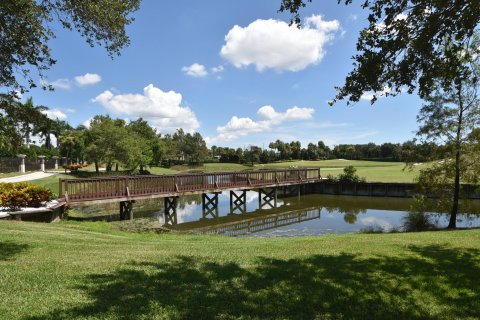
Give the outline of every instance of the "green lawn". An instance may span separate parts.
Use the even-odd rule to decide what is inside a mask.
[[[0,318],[5,319],[303,319],[478,319],[480,315],[480,230],[392,234],[356,234],[284,239],[243,239],[209,236],[134,234],[112,231],[107,223],[72,223],[46,224],[6,221],[0,221]]]
[[[48,177],[40,179],[29,181],[31,183],[37,185],[43,186],[49,188],[54,193],[58,196],[59,190],[58,191],[59,184],[59,178],[66,179],[70,179],[74,178],[73,176],[66,174],[55,174]]]

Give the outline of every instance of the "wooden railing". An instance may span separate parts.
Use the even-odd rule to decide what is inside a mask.
[[[205,191],[209,190],[251,187],[262,187],[293,183],[303,183],[320,180],[320,169],[288,169],[286,170],[266,170],[235,172],[209,173],[201,174],[157,175],[139,176],[125,176],[102,178],[72,179],[59,179],[59,195],[69,202],[105,199],[109,199],[162,194],[176,194]]]

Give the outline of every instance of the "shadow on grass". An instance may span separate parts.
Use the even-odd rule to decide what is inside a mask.
[[[20,244],[10,241],[2,241],[4,242],[0,242],[0,261],[12,260],[15,256],[25,251],[29,248],[29,245],[25,244]]]
[[[82,288],[93,303],[66,310],[55,310],[46,316],[37,318],[71,319],[80,317],[125,319],[130,318],[205,319],[252,319],[353,319],[429,319],[476,318],[480,316],[480,271],[479,250],[454,250],[436,246],[421,247],[411,247],[409,252],[396,257],[378,257],[364,259],[360,256],[345,254],[334,256],[323,256],[317,255],[302,259],[285,260],[261,258],[251,267],[242,267],[235,263],[214,263],[181,256],[164,263],[145,263],[131,264],[109,274],[90,275]]]

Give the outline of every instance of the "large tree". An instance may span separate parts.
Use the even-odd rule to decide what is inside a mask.
[[[45,72],[56,62],[51,55],[51,50],[48,43],[55,36],[54,32],[58,25],[69,30],[75,30],[82,35],[90,46],[98,45],[103,46],[111,57],[119,54],[121,49],[130,43],[124,27],[133,21],[131,14],[139,8],[140,0],[39,0],[8,0],[0,2],[0,86],[24,91],[29,87],[35,87],[36,83],[32,77],[31,71],[36,70],[42,80]],[[24,78],[28,84],[23,84],[19,78]]]
[[[426,99],[426,103],[421,109],[418,118],[420,125],[418,134],[427,140],[446,145],[444,159],[421,171],[419,180],[420,186],[424,188],[426,193],[435,193],[440,197],[436,204],[442,209],[449,207],[450,214],[449,228],[455,228],[460,196],[460,182],[477,182],[480,171],[477,164],[479,160],[478,147],[478,129],[480,125],[480,97],[478,93],[479,86],[467,78],[457,86],[456,90],[446,91],[439,89]]]
[[[353,70],[347,75],[344,85],[337,88],[337,94],[331,103],[344,98],[353,103],[359,101],[363,93],[371,91],[375,92],[372,102],[377,99],[378,94],[396,95],[405,90],[411,94],[417,89],[421,98],[425,98],[435,90],[438,80],[445,91],[454,88],[464,79],[469,78],[476,82],[476,80],[465,62],[473,59],[480,54],[479,47],[469,46],[480,23],[480,0],[445,0],[441,1],[421,0],[363,0],[362,7],[368,11],[368,25],[360,32],[357,43],[357,54],[353,56]],[[292,22],[300,23],[299,11],[311,0],[282,0],[280,10],[293,13]],[[339,3],[351,4],[354,0],[338,0]]]

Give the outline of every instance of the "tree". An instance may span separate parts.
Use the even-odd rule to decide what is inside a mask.
[[[428,141],[446,144],[444,159],[431,167],[421,171],[419,181],[421,187],[425,189],[424,193],[436,193],[439,198],[436,202],[439,207],[450,206],[450,219],[448,228],[455,228],[460,196],[460,182],[471,180],[479,175],[478,164],[478,142],[476,138],[480,121],[480,100],[478,94],[479,85],[468,79],[460,83],[454,91],[446,91],[439,88],[430,96],[426,98],[426,104],[421,108],[418,119],[421,124],[417,134]],[[472,173],[472,169],[477,171]]]
[[[50,54],[51,50],[47,42],[55,36],[54,31],[58,25],[68,30],[75,30],[81,34],[90,46],[98,45],[103,46],[111,57],[119,54],[121,49],[129,44],[129,40],[124,28],[134,20],[129,16],[139,8],[140,0],[84,0],[80,1],[56,0],[17,0],[13,1],[0,1],[0,71],[0,87],[9,87],[23,92],[28,88],[19,82],[18,76],[27,79],[29,89],[36,86],[31,74],[32,69],[38,72],[40,79],[44,79],[44,72],[54,65],[55,61]]]
[[[376,101],[379,94],[396,95],[405,90],[410,94],[417,90],[421,98],[427,97],[435,90],[437,81],[441,81],[441,86],[447,91],[454,88],[467,78],[477,81],[470,68],[466,67],[465,61],[472,61],[479,55],[480,47],[469,46],[480,21],[480,0],[459,0],[441,1],[419,0],[414,1],[394,0],[364,0],[362,7],[369,11],[368,19],[369,25],[361,31],[357,43],[357,54],[353,57],[354,63],[353,69],[346,77],[344,85],[337,88],[337,94],[332,103],[345,98],[350,102],[358,102],[364,92],[375,92],[371,103]],[[292,22],[299,24],[300,20],[299,12],[310,0],[281,0],[280,11],[292,12]],[[351,4],[354,0],[338,0],[339,3]]]

